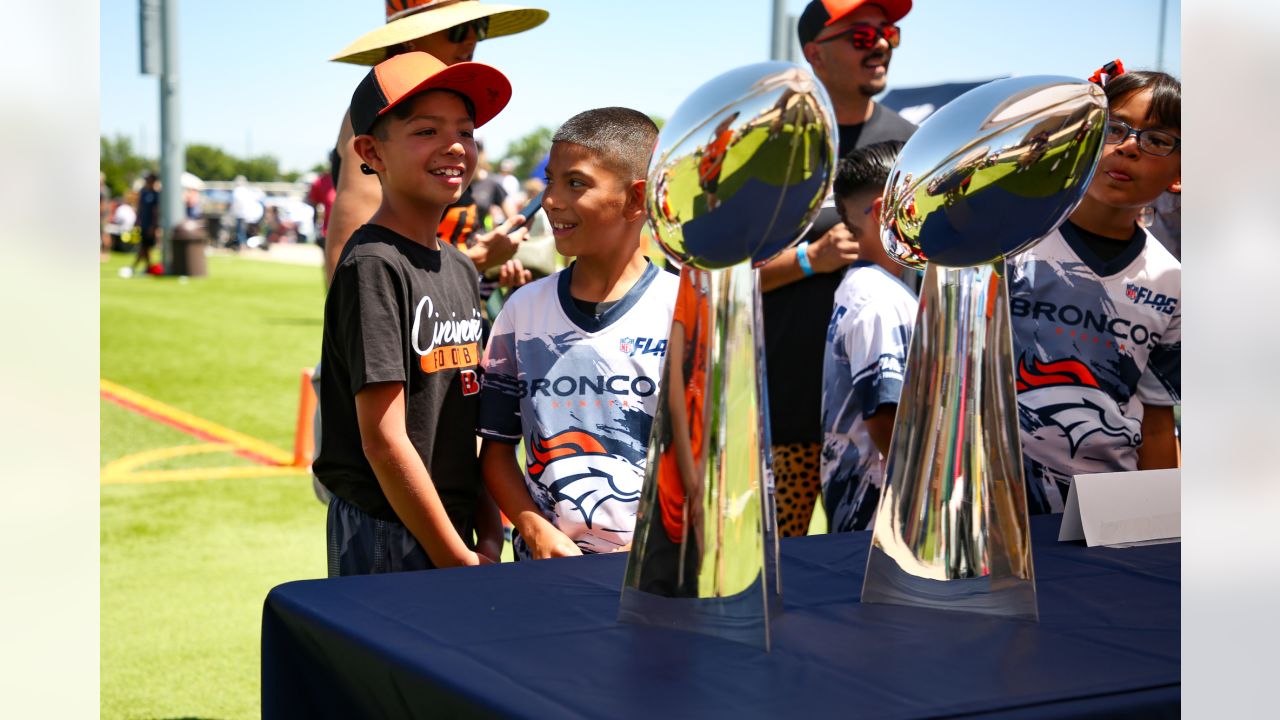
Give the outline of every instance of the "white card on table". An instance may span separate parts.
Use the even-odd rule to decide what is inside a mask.
[[[1078,475],[1074,477],[1064,510],[1058,541],[1085,539],[1088,546],[1107,545],[1113,546],[1180,539],[1180,469],[1171,469]]]

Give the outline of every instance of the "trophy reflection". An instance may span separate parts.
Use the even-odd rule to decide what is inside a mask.
[[[756,268],[795,242],[810,225],[829,189],[835,156],[833,111],[823,89],[808,71],[792,63],[770,62],[738,68],[709,81],[686,99],[664,126],[650,166],[647,203],[651,228],[664,251],[682,266],[679,291],[668,342],[664,377],[647,456],[646,475],[620,602],[619,620],[692,630],[769,648],[768,616],[781,611],[781,587],[777,569],[777,535],[770,466],[760,302]]]
[[[891,603],[1038,619],[1017,413],[1004,257],[1020,253],[1062,223],[1084,196],[1101,151],[1107,104],[1099,87],[1070,78],[1040,76],[998,80],[967,92],[930,117],[904,147],[886,185],[881,237],[890,255],[909,267],[927,266],[886,468],[885,486],[877,512],[861,598],[863,602]]]

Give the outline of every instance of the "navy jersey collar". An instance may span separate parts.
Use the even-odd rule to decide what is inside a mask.
[[[1082,237],[1082,233],[1087,232],[1067,220],[1060,227],[1060,232],[1071,250],[1099,277],[1108,277],[1120,272],[1134,262],[1145,248],[1145,232],[1138,226],[1134,225],[1134,233],[1126,247],[1114,258],[1109,261],[1103,260],[1090,248]]]
[[[649,260],[641,276],[628,292],[598,317],[590,316],[578,309],[570,293],[571,274],[576,267],[576,261],[559,274],[557,291],[559,300],[564,313],[575,325],[588,332],[598,332],[608,327],[628,312],[637,302],[661,271]]]

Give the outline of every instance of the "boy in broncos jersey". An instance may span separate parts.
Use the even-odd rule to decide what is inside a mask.
[[[1142,210],[1168,189],[1180,191],[1180,81],[1162,72],[1129,72],[1111,79],[1104,87],[1109,106],[1103,153],[1085,197],[1066,223],[1026,252],[1009,260],[1009,290],[1020,429],[1031,513],[1062,512],[1073,475],[1177,467],[1179,459],[1172,407],[1180,402],[1180,263],[1137,222]]]
[[[517,560],[628,550],[632,537],[678,281],[649,262],[640,249],[640,236],[645,220],[645,176],[658,130],[642,112],[617,107],[586,111],[568,120],[555,134],[546,173],[547,184],[542,206],[551,221],[557,251],[576,260],[567,269],[515,291],[496,318],[484,359],[480,410],[481,466],[487,488],[515,527],[513,546]],[[524,439],[525,472],[517,464],[516,445]]]
[[[330,575],[348,575],[479,564],[497,560],[503,541],[498,511],[482,487],[474,443],[481,333],[480,305],[474,267],[463,253],[437,238],[437,227],[446,207],[458,199],[477,165],[474,130],[502,110],[512,94],[508,80],[492,67],[466,62],[448,66],[425,52],[407,52],[384,61],[371,70],[353,94],[350,111],[357,153],[383,186],[381,204],[367,224],[354,231],[338,262],[325,303],[320,400],[325,424],[324,441],[313,471],[331,494],[327,525]]]
[[[839,162],[833,190],[841,220],[859,243],[860,259],[849,266],[836,290],[826,341],[823,369],[822,422],[824,437],[820,463],[821,490],[830,532],[858,531],[871,528],[884,482],[884,460],[887,456],[901,390],[908,347],[918,305],[915,294],[898,278],[901,266],[891,259],[878,239],[883,190],[903,142],[887,141],[856,149]]]

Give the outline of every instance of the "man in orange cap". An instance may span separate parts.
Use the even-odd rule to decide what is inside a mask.
[[[840,220],[833,205],[825,206],[810,231],[794,250],[784,252],[761,269],[773,460],[779,528],[783,536],[804,535],[807,531],[820,486],[822,368],[826,333],[835,292],[849,264],[858,258],[858,244]],[[841,158],[854,149],[884,141],[906,141],[916,126],[871,99],[885,88],[889,63],[902,35],[895,23],[909,13],[912,0],[811,0],[796,25],[804,56],[831,97],[838,126],[838,153]]]
[[[478,42],[485,39],[522,32],[542,24],[550,14],[545,10],[479,2],[475,0],[386,0],[386,25],[363,35],[330,60],[361,65],[374,65],[389,57],[408,51],[425,51],[448,65],[471,60]],[[325,249],[326,280],[331,278],[344,246],[353,231],[368,220],[379,206],[383,192],[376,178],[361,171],[361,163],[353,147],[354,136],[349,116],[343,118],[332,163],[336,189]],[[480,271],[501,265],[512,257],[525,232],[516,229],[524,219],[515,216],[489,233],[478,235],[475,244],[463,250]],[[474,210],[468,211],[468,196],[464,196],[441,223],[447,226],[460,221],[467,225],[474,220]]]

